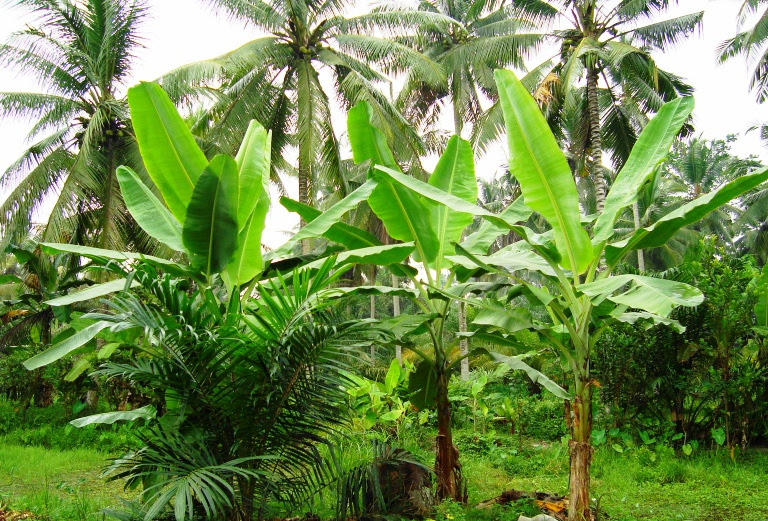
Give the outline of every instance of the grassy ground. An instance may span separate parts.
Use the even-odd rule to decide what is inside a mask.
[[[102,508],[118,506],[123,487],[116,483],[106,483],[99,476],[107,460],[106,454],[90,449],[59,451],[38,447],[25,447],[0,443],[0,505],[16,510],[29,511],[42,518],[53,520],[80,521],[101,519],[105,516],[99,512]]]
[[[756,451],[738,455],[734,463],[723,450],[719,453],[704,452],[687,457],[666,449],[635,449],[623,454],[616,453],[608,446],[596,451],[593,469],[593,493],[603,511],[616,521],[722,521],[768,521],[768,454]],[[19,510],[28,510],[44,518],[65,521],[101,520],[100,508],[117,506],[125,494],[119,484],[105,482],[99,476],[108,456],[104,453],[87,449],[59,451],[8,444],[0,441],[0,504]],[[469,483],[470,505],[492,497],[507,489],[537,490],[564,494],[567,490],[568,460],[566,449],[560,443],[542,443],[507,439],[488,444],[486,440],[474,440],[471,433],[460,433],[458,439],[462,454],[463,469]],[[479,512],[474,509],[442,509],[435,517],[437,521],[507,520],[512,518],[500,514]],[[405,438],[404,445],[429,461],[432,433],[422,432]],[[367,452],[369,444],[363,439],[352,439],[344,449],[344,456],[350,466]],[[331,512],[327,505],[320,512]]]

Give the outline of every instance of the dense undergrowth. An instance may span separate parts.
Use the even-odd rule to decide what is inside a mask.
[[[606,441],[596,448],[593,478],[593,497],[603,519],[626,521],[708,520],[763,521],[768,515],[768,455],[760,448],[730,451],[720,447],[714,439],[703,441],[688,455],[681,440],[644,438],[632,432],[606,432]],[[462,456],[463,472],[468,481],[469,507],[445,501],[431,516],[436,521],[514,521],[521,515],[536,514],[535,505],[525,500],[512,505],[478,509],[473,506],[510,489],[566,494],[568,485],[568,457],[561,403],[552,397],[523,394],[523,383],[501,386],[498,374],[478,370],[468,384],[455,378],[450,391],[456,402],[455,442]],[[104,509],[121,508],[124,500],[135,499],[136,491],[124,490],[119,482],[105,482],[101,476],[110,459],[135,446],[134,436],[126,426],[92,426],[76,430],[66,422],[74,416],[71,408],[56,403],[46,408],[20,408],[18,403],[3,400],[0,445],[0,504],[3,508],[31,512],[42,519],[76,521],[106,519]],[[336,455],[341,471],[371,458],[374,439],[402,447],[429,465],[434,457],[435,418],[411,410],[396,423],[378,422],[366,429],[357,424],[340,439]],[[306,504],[301,505],[289,515],[317,514],[322,520],[334,517],[337,498],[331,485]],[[482,408],[507,399],[520,414],[516,425],[496,414],[483,418]],[[476,395],[479,406],[469,398],[478,381],[486,385]]]

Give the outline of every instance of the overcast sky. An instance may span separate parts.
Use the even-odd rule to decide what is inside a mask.
[[[696,108],[694,114],[696,131],[708,138],[721,138],[730,133],[741,135],[733,150],[740,155],[756,154],[768,160],[768,154],[762,146],[755,131],[744,135],[748,128],[768,120],[768,106],[759,106],[748,89],[749,68],[739,59],[725,65],[715,64],[715,51],[719,43],[736,32],[736,13],[741,2],[734,0],[681,0],[670,14],[682,14],[701,10],[705,11],[703,32],[664,55],[654,56],[661,67],[682,76],[695,87]],[[151,80],[180,65],[224,53],[258,36],[252,30],[218,17],[198,0],[150,0],[151,13],[143,28],[145,47],[138,54],[134,69],[133,81]],[[25,144],[24,136],[30,124],[17,121],[0,121],[0,169],[5,170],[18,156]],[[24,26],[18,9],[11,9],[4,3],[0,10],[0,41],[5,41],[11,32]],[[0,91],[16,91],[37,90],[36,82],[4,72],[0,76]],[[503,156],[485,159],[478,170],[480,175],[493,175]],[[291,227],[283,215],[272,215],[270,228],[275,232]],[[269,243],[282,242],[277,234]]]

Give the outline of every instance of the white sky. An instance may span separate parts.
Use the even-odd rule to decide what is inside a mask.
[[[659,66],[683,77],[695,87],[696,109],[694,113],[696,131],[708,138],[721,138],[730,133],[743,134],[751,127],[768,120],[768,104],[759,106],[748,89],[749,70],[742,60],[737,59],[725,65],[716,65],[714,56],[718,44],[736,32],[736,13],[741,2],[734,0],[681,0],[671,14],[682,14],[700,10],[705,10],[704,28],[701,35],[696,36],[665,54],[655,56]],[[146,47],[139,52],[134,68],[134,81],[151,80],[180,65],[220,54],[239,46],[259,35],[239,24],[229,22],[215,15],[198,0],[150,0],[150,17],[143,26]],[[26,122],[0,120],[0,171],[4,171],[19,155],[25,144],[24,136],[30,125]],[[297,222],[284,212],[272,212],[268,222],[269,235],[264,238],[267,244],[276,245],[286,240],[281,231],[287,231]],[[21,10],[8,8],[8,2],[0,5],[0,41],[6,41],[11,32],[22,27],[25,21],[20,18]],[[761,144],[756,131],[740,138],[733,148],[735,153],[745,156],[753,153],[768,160],[768,154]],[[34,82],[2,70],[0,77],[0,91],[39,90]],[[482,160],[478,166],[478,175],[492,175],[505,158],[499,154]],[[288,189],[295,193],[295,180],[287,180]]]

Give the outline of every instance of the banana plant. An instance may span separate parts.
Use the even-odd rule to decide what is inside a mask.
[[[495,73],[509,141],[509,168],[520,184],[525,204],[545,218],[552,229],[539,235],[521,226],[515,230],[523,240],[491,256],[479,255],[462,245],[457,246],[457,256],[450,259],[468,268],[498,274],[516,285],[509,295],[523,297],[532,308],[541,308],[544,312],[534,315],[529,310],[506,309],[479,325],[483,340],[494,339],[499,343],[514,342],[516,331],[534,330],[559,354],[563,366],[574,378],[569,391],[548,380],[545,387],[566,401],[570,434],[570,488],[569,521],[589,520],[592,408],[592,389],[598,385],[590,373],[591,352],[603,332],[614,322],[640,323],[650,327],[661,323],[682,331],[682,326],[669,315],[677,306],[698,306],[705,297],[697,288],[679,282],[630,274],[614,275],[615,268],[628,254],[639,249],[661,246],[683,227],[694,223],[737,196],[768,180],[768,169],[742,177],[669,213],[650,226],[638,230],[622,238],[614,228],[618,217],[637,200],[638,195],[668,151],[694,106],[692,98],[680,98],[665,104],[645,128],[607,195],[603,212],[593,219],[581,215],[575,183],[567,162],[536,103],[512,72],[499,70]],[[534,285],[527,273],[535,273],[544,284]],[[522,360],[513,360],[516,368],[530,371]],[[510,362],[505,357],[495,356],[501,362]]]
[[[394,295],[411,299],[422,313],[415,315],[401,315],[390,320],[385,327],[398,343],[409,346],[421,359],[408,381],[413,405],[420,409],[436,407],[438,420],[437,449],[435,467],[437,478],[437,497],[466,502],[466,485],[462,478],[457,449],[452,442],[450,405],[448,397],[448,380],[461,362],[461,357],[450,356],[459,339],[445,328],[445,322],[454,300],[468,293],[491,289],[500,285],[476,282],[457,284],[457,273],[466,270],[450,258],[454,252],[452,244],[460,240],[464,231],[473,221],[477,194],[473,152],[469,143],[455,135],[450,139],[427,183],[419,182],[403,173],[396,162],[383,132],[373,125],[371,107],[363,101],[348,112],[348,131],[355,164],[370,164],[367,182],[348,197],[351,205],[338,204],[321,215],[313,215],[310,223],[296,236],[301,237],[321,236],[348,247],[355,247],[362,238],[370,248],[381,244],[378,239],[362,234],[360,230],[343,223],[335,223],[329,228],[330,218],[339,217],[364,199],[382,222],[394,245],[409,245],[412,254],[405,264],[393,263],[388,266],[394,274],[410,281],[408,288],[376,287],[340,288],[341,293]],[[506,211],[504,225],[527,220],[531,211],[519,204]],[[466,205],[470,210],[456,211],[440,202],[441,197],[450,197]],[[410,340],[420,333],[428,335],[432,350],[420,349]],[[294,201],[283,201],[288,210],[308,213]],[[410,181],[416,182],[433,196],[423,194],[408,185]],[[480,245],[485,238],[472,237]],[[492,241],[486,241],[485,254]]]
[[[102,297],[137,286],[135,266],[137,262],[144,263],[161,272],[188,279],[221,299],[228,309],[236,310],[244,304],[255,285],[275,269],[275,265],[290,258],[295,245],[314,230],[335,231],[332,212],[265,258],[262,254],[261,239],[269,206],[270,135],[257,121],[252,121],[236,156],[218,155],[209,160],[198,146],[193,135],[167,95],[159,85],[145,82],[129,89],[128,97],[135,134],[144,163],[154,186],[147,186],[132,169],[122,166],[116,169],[121,191],[129,212],[146,233],[178,254],[174,259],[76,245],[43,243],[41,249],[50,254],[66,253],[90,259],[115,273],[116,279],[58,297],[48,304],[66,306]],[[116,326],[107,321],[99,320],[25,362],[25,366],[31,370],[51,363],[67,355],[106,332],[117,333]],[[336,261],[339,267],[356,263],[398,264],[414,249],[408,245],[380,245],[376,247],[362,247],[358,241],[352,250],[338,255]],[[351,201],[362,200],[373,187],[372,183],[336,206],[344,209]],[[302,262],[285,262],[291,269]]]
[[[433,356],[413,348],[423,359],[412,376],[426,400],[437,404],[439,430],[436,463],[439,496],[461,499],[460,469],[450,436],[450,406],[445,391],[449,376],[458,361],[449,359],[450,348],[457,339],[445,340],[444,320],[451,300],[460,299],[483,308],[478,331],[466,335],[484,343],[519,346],[513,333],[532,329],[554,348],[573,377],[573,387],[568,391],[524,362],[524,356],[494,357],[512,368],[525,371],[532,379],[567,402],[571,441],[570,520],[587,519],[589,502],[589,470],[591,462],[592,388],[596,384],[590,373],[590,354],[601,334],[614,322],[640,323],[649,326],[661,324],[680,329],[681,325],[668,316],[676,306],[697,306],[705,297],[694,287],[676,282],[630,274],[613,275],[616,266],[634,250],[661,246],[682,228],[694,223],[741,194],[767,181],[768,168],[738,179],[667,214],[651,225],[622,238],[614,227],[618,218],[634,201],[668,151],[693,108],[693,99],[681,98],[666,104],[646,127],[606,199],[604,211],[595,218],[581,215],[575,183],[565,158],[533,98],[510,71],[495,72],[509,140],[510,170],[520,183],[523,196],[497,215],[477,206],[467,192],[459,191],[474,176],[469,145],[453,137],[428,183],[407,176],[397,168],[383,134],[372,125],[364,103],[353,108],[347,121],[355,162],[371,161],[369,180],[348,199],[356,204],[365,196],[392,238],[415,245],[411,262],[419,269],[402,270],[411,283],[408,289],[361,288],[353,291],[392,293],[411,298],[421,308],[434,351]],[[499,289],[499,284],[467,282],[471,276],[484,272],[500,274],[509,281],[508,298],[523,297],[534,307],[541,307],[549,320],[540,320],[528,309],[497,309],[483,300],[469,298],[467,294]],[[313,221],[300,234],[345,240],[338,232],[331,238],[330,225],[349,208],[333,208]],[[490,256],[487,251],[497,236],[514,231],[522,240]],[[460,243],[461,223],[474,216],[485,221],[477,231]],[[534,210],[551,226],[542,234],[523,225]]]

